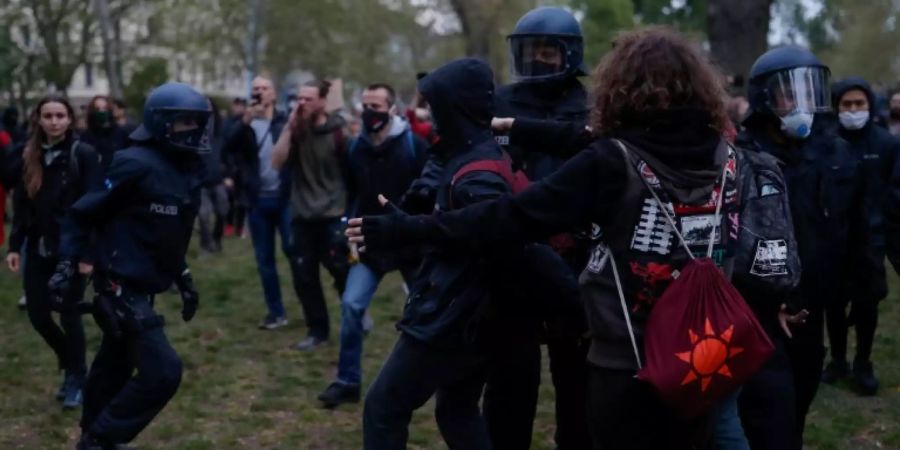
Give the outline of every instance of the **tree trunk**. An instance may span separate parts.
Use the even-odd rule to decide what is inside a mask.
[[[713,59],[722,69],[726,75],[748,77],[752,64],[768,47],[767,37],[769,28],[771,0],[708,0],[707,29]]]
[[[118,65],[116,58],[118,52],[116,48],[116,43],[113,38],[112,22],[110,16],[110,9],[107,0],[94,0],[94,6],[95,12],[99,20],[100,32],[102,43],[105,70],[110,88],[110,95],[114,98],[122,98],[123,92],[123,85],[117,69]]]

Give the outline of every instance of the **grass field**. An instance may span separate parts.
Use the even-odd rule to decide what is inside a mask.
[[[192,253],[192,265],[202,298],[200,312],[191,324],[183,324],[179,317],[180,299],[168,294],[157,299],[157,309],[168,317],[167,334],[184,361],[185,371],[181,388],[172,402],[134,444],[140,449],[361,449],[361,406],[320,409],[315,397],[334,377],[337,359],[338,303],[332,288],[326,291],[332,319],[332,343],[314,353],[301,353],[289,347],[306,334],[299,305],[291,287],[284,259],[279,260],[283,291],[291,324],[287,328],[271,332],[257,331],[256,324],[265,311],[249,240],[228,239],[224,255],[212,258]],[[61,376],[56,372],[54,355],[31,327],[25,313],[16,309],[15,302],[20,295],[20,279],[3,269],[0,282],[0,449],[72,449],[78,434],[78,412],[63,412],[53,396]],[[883,386],[877,398],[856,397],[849,385],[822,387],[810,418],[807,445],[813,449],[900,449],[900,310],[896,280],[892,280],[895,294],[883,304],[875,351],[876,368]],[[393,323],[398,319],[404,299],[398,276],[389,276],[378,291],[370,311],[377,325],[365,342],[364,375],[366,383],[373,378],[396,339]],[[415,414],[411,428],[410,449],[445,449],[433,421],[432,402]],[[541,401],[535,426],[534,449],[552,449],[553,419],[552,388],[547,380],[541,387]],[[99,344],[99,333],[91,318],[86,317],[89,359]]]

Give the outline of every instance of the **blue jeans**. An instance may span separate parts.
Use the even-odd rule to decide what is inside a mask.
[[[280,234],[282,250],[292,264],[296,264],[291,256],[292,245],[291,224],[292,219],[288,199],[277,197],[260,197],[249,211],[248,221],[258,269],[269,314],[276,317],[281,317],[285,316],[275,258],[275,242],[276,230]]]
[[[362,376],[361,362],[364,333],[363,326],[363,317],[369,305],[384,274],[377,272],[363,263],[357,263],[350,268],[341,302],[340,354],[339,356],[337,380],[342,383],[360,385]],[[401,269],[404,280],[408,283],[412,281],[413,270]]]
[[[718,416],[715,420],[713,442],[712,450],[750,450],[744,431],[738,411],[737,400],[740,394],[740,389],[738,391],[724,398],[718,408]]]
[[[346,287],[341,300],[340,352],[339,356],[337,380],[342,383],[357,385],[361,383],[361,367],[362,347],[364,334],[363,325],[363,317],[382,278],[382,274],[377,273],[364,264],[360,263],[352,266],[349,271]]]

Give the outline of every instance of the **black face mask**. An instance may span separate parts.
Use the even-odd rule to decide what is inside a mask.
[[[98,111],[91,113],[88,117],[89,124],[91,128],[105,128],[111,126],[111,114],[107,111]]]
[[[531,63],[532,69],[532,76],[539,77],[555,75],[559,73],[560,69],[559,65],[555,64],[551,64],[540,61],[534,61]]]
[[[377,133],[384,129],[390,122],[390,113],[375,111],[371,109],[365,109],[362,113],[361,117],[364,128],[369,133]]]
[[[890,111],[890,118],[900,120],[900,108],[892,108]]]

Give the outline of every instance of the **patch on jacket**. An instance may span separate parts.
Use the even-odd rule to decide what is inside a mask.
[[[609,251],[607,246],[601,242],[594,247],[591,253],[590,259],[587,266],[588,271],[595,274],[600,274],[606,266],[609,259]]]
[[[639,221],[635,227],[631,245],[631,249],[647,253],[651,252],[667,256],[670,252],[674,233],[659,204],[654,198],[645,198]]]
[[[759,240],[757,244],[756,254],[750,270],[751,274],[762,277],[777,276],[781,276],[788,275],[787,263],[788,261],[788,246],[786,240],[781,239],[777,240]]]
[[[760,188],[759,198],[775,195],[778,195],[782,193],[780,189],[776,185],[772,184],[763,184]]]

